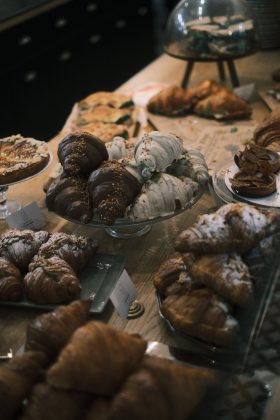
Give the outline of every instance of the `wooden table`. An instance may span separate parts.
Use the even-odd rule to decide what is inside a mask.
[[[132,320],[121,320],[111,307],[107,308],[101,318],[118,328],[131,332],[138,332],[146,339],[160,341],[166,343],[172,343],[173,339],[167,332],[162,320],[159,316],[152,283],[153,275],[163,260],[174,251],[173,247],[174,241],[178,233],[193,223],[199,214],[207,212],[213,205],[210,195],[206,193],[194,207],[175,217],[152,226],[152,231],[141,238],[125,240],[111,238],[102,230],[79,225],[68,222],[53,213],[48,212],[45,206],[43,187],[57,160],[56,155],[57,145],[61,138],[60,134],[49,142],[49,146],[54,156],[53,163],[47,171],[30,180],[11,187],[8,192],[8,198],[20,201],[24,206],[35,200],[43,212],[47,221],[45,229],[52,232],[57,231],[86,235],[98,239],[100,244],[99,252],[125,255],[127,260],[126,267],[139,293],[139,300],[145,305],[145,312],[140,318]],[[16,353],[23,344],[25,339],[26,325],[40,312],[32,310],[8,308],[0,307],[0,354],[6,353],[10,348]],[[180,83],[185,71],[186,62],[163,55],[137,74],[118,89],[121,92],[129,92],[149,81]],[[278,67],[280,62],[280,51],[271,51],[269,52],[262,52],[247,58],[237,61],[237,69],[241,84],[254,82],[257,88],[263,88],[270,84],[270,77],[271,71]],[[209,78],[218,78],[215,64],[208,64],[198,63],[195,68],[191,82],[196,82]],[[258,97],[253,104],[254,110],[253,117],[260,121],[269,110]],[[5,221],[0,221],[0,233],[4,232],[8,227]]]

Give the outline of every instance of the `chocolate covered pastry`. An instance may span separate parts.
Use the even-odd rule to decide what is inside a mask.
[[[54,211],[61,216],[70,218],[84,223],[88,223],[92,220],[93,214],[92,210],[90,206],[87,185],[87,180],[78,176],[68,176],[64,174],[54,180],[49,187],[46,194],[46,204],[49,211]]]
[[[100,139],[93,135],[85,132],[79,133],[78,131],[73,133],[69,134],[59,143],[58,150],[58,157],[62,165],[65,172],[70,175],[77,176],[75,175],[87,176],[103,162],[108,159],[108,153],[104,144]]]
[[[127,206],[131,204],[141,189],[141,185],[137,179],[127,171],[121,163],[113,161],[109,161],[104,163],[97,169],[91,173],[88,182],[88,186],[91,203],[96,215],[102,223],[110,225],[119,217],[123,217]]]
[[[12,262],[0,257],[0,301],[17,301],[21,299],[23,294],[23,285],[22,278],[21,274],[19,270]]]

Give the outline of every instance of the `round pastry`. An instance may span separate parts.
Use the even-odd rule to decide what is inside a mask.
[[[18,134],[7,137],[0,140],[0,154],[1,158],[0,165],[0,185],[3,185],[16,182],[35,174],[44,168],[48,163],[50,156],[48,152],[48,148],[46,143],[32,138],[26,138]]]
[[[276,187],[276,178],[274,174],[265,175],[261,172],[257,172],[254,174],[250,174],[243,172],[239,172],[233,176],[230,180],[232,189],[239,194],[244,195],[251,197],[264,197],[269,195],[275,192],[277,188]]]
[[[270,174],[276,172],[280,169],[280,156],[275,152],[264,147],[252,144],[248,146],[247,145],[244,151],[240,151],[234,158],[236,164],[242,172],[253,173],[260,171],[263,173]]]

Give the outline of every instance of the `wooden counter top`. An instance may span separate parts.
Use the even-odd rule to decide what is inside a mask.
[[[167,343],[173,343],[173,338],[169,336],[163,323],[159,316],[152,281],[153,274],[165,258],[173,252],[174,239],[181,230],[193,223],[198,215],[206,212],[214,205],[209,195],[205,194],[194,207],[178,216],[152,226],[151,232],[141,238],[125,240],[111,238],[101,229],[96,229],[78,225],[68,222],[53,213],[48,212],[45,208],[43,186],[55,164],[57,145],[61,138],[60,134],[49,143],[54,156],[53,163],[47,171],[32,179],[10,187],[8,193],[8,198],[18,201],[25,205],[36,201],[46,217],[47,222],[45,229],[49,231],[60,231],[85,235],[98,239],[100,243],[100,252],[125,255],[127,259],[126,267],[139,293],[139,300],[145,305],[145,312],[139,319],[122,321],[115,312],[109,306],[101,318],[108,321],[116,327],[131,332],[138,332],[146,339],[161,341]],[[26,325],[40,312],[33,310],[6,308],[0,306],[0,354],[6,353],[11,347],[15,353],[24,343]],[[163,55],[137,74],[118,89],[122,92],[131,92],[145,83],[151,81],[172,83],[179,83],[183,77],[186,62]],[[261,52],[247,58],[237,61],[237,69],[241,84],[255,82],[257,89],[269,85],[271,71],[278,67],[280,62],[280,51],[271,51],[269,52]],[[191,83],[205,79],[218,77],[217,70],[215,64],[209,64],[197,63],[192,76]],[[270,110],[258,97],[253,104],[255,118],[260,120]],[[0,221],[0,234],[7,229],[6,221]]]

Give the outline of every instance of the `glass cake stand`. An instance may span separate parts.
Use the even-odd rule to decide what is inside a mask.
[[[49,166],[51,164],[53,156],[49,151],[49,159],[45,166],[42,169],[35,173],[27,177],[21,179],[14,182],[9,183],[0,185],[0,220],[3,220],[11,214],[21,209],[21,204],[15,201],[7,199],[7,192],[10,186],[26,181],[40,174],[46,170]]]
[[[176,216],[182,213],[186,210],[191,208],[200,198],[204,192],[202,188],[200,188],[197,193],[187,204],[183,209],[177,210],[175,212],[151,219],[137,222],[134,222],[128,219],[120,218],[115,221],[114,225],[110,226],[102,224],[98,219],[94,219],[90,222],[86,224],[64,216],[60,216],[73,223],[95,228],[105,229],[105,232],[110,236],[115,238],[126,239],[135,238],[140,237],[148,233],[151,229],[151,225],[165,220]]]
[[[243,202],[254,205],[267,210],[271,209],[280,211],[280,173],[276,174],[276,179],[277,191],[269,196],[260,198],[254,197],[248,197],[234,192],[231,188],[229,179],[233,176],[237,168],[232,158],[231,159],[221,162],[214,170],[214,173],[212,179],[213,188],[215,193],[219,199],[226,203]]]

